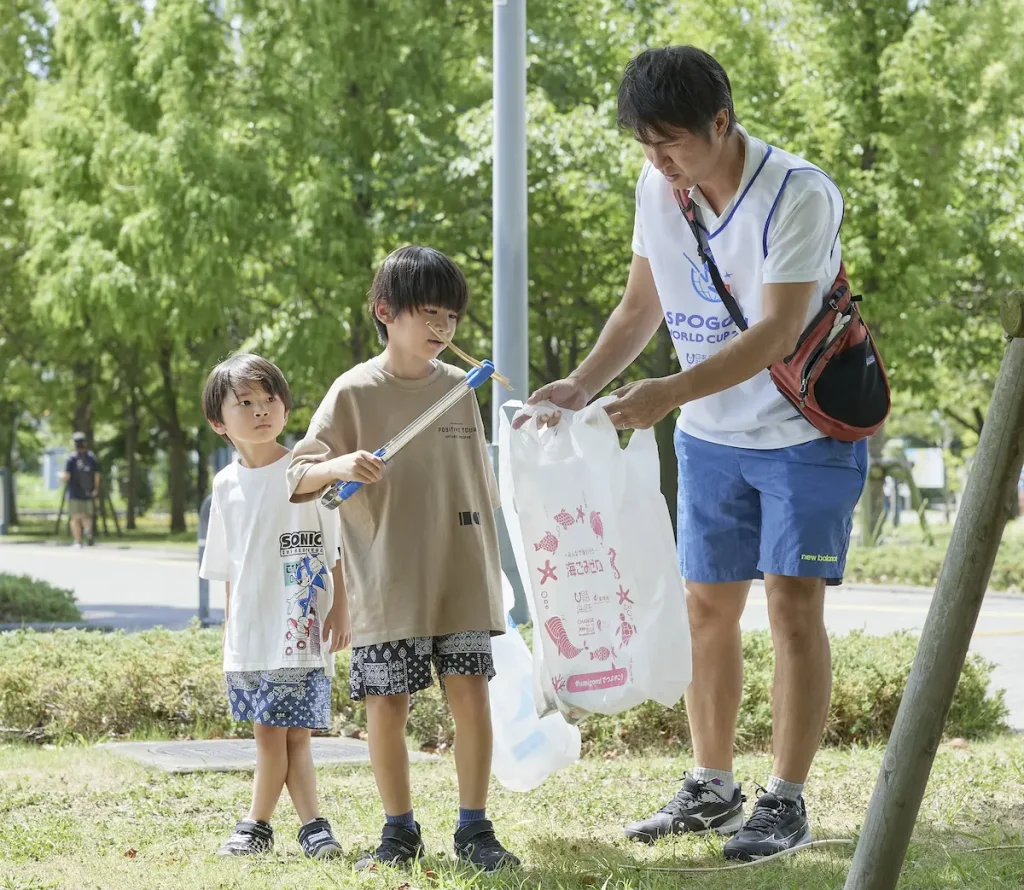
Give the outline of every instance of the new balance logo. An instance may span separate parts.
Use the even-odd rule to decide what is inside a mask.
[[[460,526],[481,526],[480,512],[471,511],[464,511],[459,513],[459,522]]]

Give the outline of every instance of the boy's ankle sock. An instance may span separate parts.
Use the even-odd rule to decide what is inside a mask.
[[[412,810],[404,814],[394,816],[386,814],[386,824],[391,825],[397,825],[414,831],[416,827],[414,817],[414,811]]]
[[[486,808],[478,809],[468,809],[460,807],[458,819],[458,830],[469,824],[486,819]]]
[[[789,801],[796,802],[802,794],[804,787],[803,783],[795,783],[789,782],[775,776],[771,776],[765,790],[769,793],[781,799]]]
[[[693,779],[706,785],[707,790],[712,791],[725,802],[731,802],[733,798],[735,789],[735,781],[733,771],[718,770],[701,767],[696,767],[691,770],[690,774]]]

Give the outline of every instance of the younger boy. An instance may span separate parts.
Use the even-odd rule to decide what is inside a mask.
[[[264,854],[273,849],[274,836],[270,821],[285,784],[301,822],[298,839],[306,856],[321,859],[340,855],[341,848],[319,810],[311,743],[312,730],[329,728],[333,653],[349,644],[350,629],[347,605],[340,577],[336,518],[314,504],[290,504],[286,476],[291,454],[279,441],[292,403],[287,382],[277,366],[254,354],[235,354],[212,370],[203,389],[203,409],[210,426],[237,450],[239,457],[215,476],[207,542],[199,575],[227,582],[223,663],[232,718],[252,722],[257,749],[251,809],[220,849],[219,856]]]
[[[330,482],[353,477],[370,484],[340,507],[343,575],[352,615],[351,698],[366,701],[371,762],[386,816],[380,847],[357,862],[357,869],[408,862],[424,854],[420,828],[414,819],[405,736],[411,694],[431,686],[431,662],[445,691],[456,725],[455,753],[461,806],[453,845],[458,859],[488,871],[520,863],[498,840],[485,813],[492,753],[488,682],[494,675],[490,636],[504,632],[495,508],[499,502],[475,394],[466,397],[433,425],[418,435],[387,468],[368,452],[380,447],[465,378],[464,372],[437,360],[445,345],[430,329],[428,321],[451,337],[469,302],[465,276],[450,259],[433,249],[411,246],[393,252],[376,273],[368,305],[384,351],[336,379],[313,417],[306,438],[295,447],[288,475],[293,502],[317,497]],[[353,461],[350,453],[364,451]]]

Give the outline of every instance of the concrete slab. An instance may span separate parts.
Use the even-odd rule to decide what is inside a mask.
[[[171,773],[250,771],[255,768],[255,741],[240,739],[236,740],[213,740],[103,743],[100,747],[115,755],[126,757]],[[364,741],[340,737],[313,737],[311,746],[314,761],[318,766],[360,764],[369,764],[368,746]],[[437,760],[436,756],[410,750],[411,762],[425,762]]]

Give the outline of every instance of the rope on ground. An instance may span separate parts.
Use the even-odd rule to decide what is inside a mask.
[[[744,862],[729,865],[710,867],[654,867],[638,864],[633,867],[640,871],[661,873],[690,874],[729,871],[753,867],[769,863],[805,851],[830,847],[855,846],[857,841],[850,839],[821,839],[768,856]],[[969,854],[997,851],[1020,850],[1024,849],[1024,845],[1004,845],[973,848],[962,851]]]
[[[729,871],[753,867],[775,861],[803,851],[842,846],[855,846],[856,842],[850,839],[821,839],[768,856],[748,861],[725,866],[680,868],[681,867],[649,867],[637,864],[636,869],[648,872],[688,874]]]

